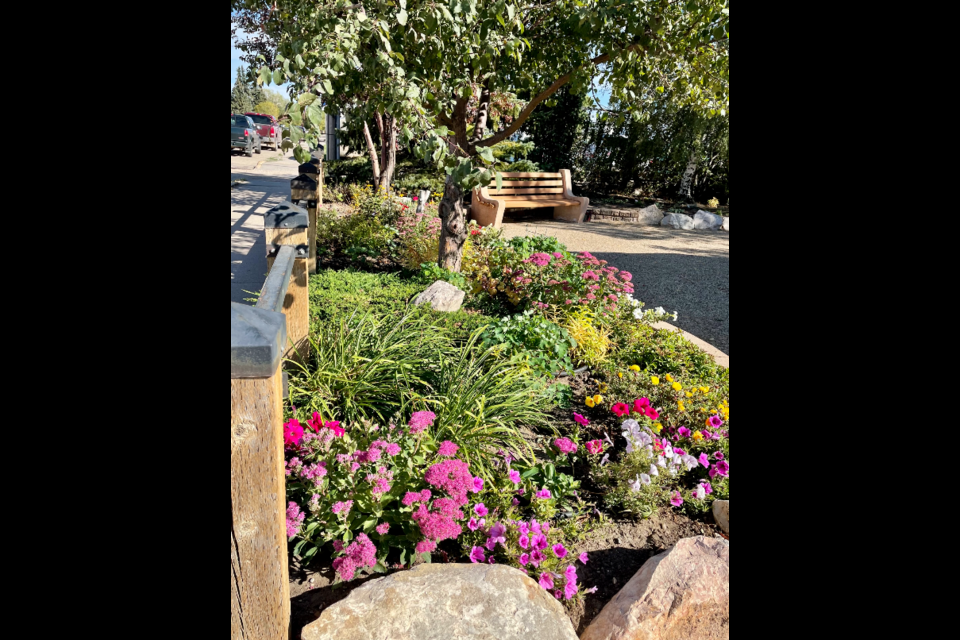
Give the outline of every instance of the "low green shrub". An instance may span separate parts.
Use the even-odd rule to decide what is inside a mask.
[[[530,310],[524,313],[501,318],[498,322],[491,324],[483,335],[483,344],[488,347],[496,346],[500,353],[510,360],[528,367],[538,376],[553,377],[562,372],[572,373],[573,363],[569,354],[578,345],[567,330]]]

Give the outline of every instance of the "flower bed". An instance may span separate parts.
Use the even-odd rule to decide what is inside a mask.
[[[321,270],[311,281],[311,360],[291,373],[286,439],[291,554],[300,567],[325,570],[334,584],[360,582],[367,576],[436,561],[505,563],[526,572],[581,619],[601,594],[609,600],[609,585],[586,582],[593,552],[582,553],[611,527],[638,527],[669,512],[701,529],[711,528],[711,500],[729,497],[729,373],[679,333],[652,328],[655,321],[675,316],[662,309],[645,311],[630,275],[586,252],[574,253],[550,236],[503,239],[495,229],[471,227],[460,274],[447,273],[432,263],[439,229],[435,211],[388,210],[368,202],[353,213],[363,221],[328,224],[326,241],[336,257],[362,269],[368,263],[349,254],[375,258],[389,273]],[[432,281],[443,278],[468,291],[462,311],[446,315],[410,303]],[[379,240],[361,247],[367,237]]]

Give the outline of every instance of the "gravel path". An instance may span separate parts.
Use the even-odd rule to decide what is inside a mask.
[[[689,231],[625,222],[592,222],[577,224],[549,219],[550,212],[546,210],[544,219],[502,223],[505,237],[540,234],[554,236],[573,251],[587,251],[621,269],[632,272],[636,298],[643,301],[646,309],[662,306],[666,311],[678,311],[678,320],[671,323],[706,341],[729,356],[729,232],[697,230]]]

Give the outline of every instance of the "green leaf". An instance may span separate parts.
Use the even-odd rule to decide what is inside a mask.
[[[312,104],[306,108],[304,113],[309,123],[313,124],[315,127],[320,128],[324,125],[324,119],[321,111],[316,104]]]
[[[401,25],[406,25],[408,18],[408,13],[404,10],[402,10],[396,14],[397,22]]]
[[[306,150],[299,146],[297,146],[293,149],[295,158],[299,163],[303,164],[308,162],[311,158],[310,153]]]
[[[446,6],[440,5],[440,9],[445,19],[450,22],[454,22],[454,18]]]
[[[525,478],[529,478],[534,476],[539,473],[539,469],[535,467],[532,467],[521,474],[521,477]]]
[[[329,94],[333,94],[334,91],[332,85],[328,79],[324,79],[322,83],[324,88],[328,95]]]
[[[499,13],[495,15],[497,20],[501,25],[501,26],[505,27],[505,21],[503,17]]]
[[[264,67],[260,70],[258,79],[260,83],[269,84],[271,76],[271,73],[268,67]]]
[[[284,77],[283,73],[281,69],[278,69],[273,72],[273,76],[272,76],[274,84],[279,85],[283,83]]]
[[[479,153],[480,157],[487,162],[492,163],[495,161],[494,155],[492,149],[489,147],[481,147]]]
[[[297,53],[296,57],[296,61],[299,68],[303,68],[305,65],[304,61],[301,55]]]
[[[496,184],[497,190],[503,189],[502,188],[503,182],[502,177],[502,173],[498,171],[495,175],[496,180]]]
[[[318,96],[313,93],[303,93],[297,98],[297,102],[304,107],[308,106],[316,100]]]

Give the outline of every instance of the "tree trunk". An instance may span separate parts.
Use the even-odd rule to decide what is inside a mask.
[[[697,166],[697,152],[695,148],[690,154],[687,166],[682,178],[678,195],[679,200],[683,202],[689,202],[693,200],[691,193],[691,188],[694,176]]]
[[[472,153],[476,144],[482,140],[486,129],[491,99],[491,93],[489,85],[489,79],[484,83],[479,102],[477,117],[475,123],[474,133],[470,142],[471,148],[469,151]]]
[[[462,251],[467,235],[466,219],[467,212],[463,202],[463,194],[460,188],[454,184],[451,176],[447,176],[443,197],[439,205],[439,214],[442,221],[438,261],[439,266],[454,272],[459,272],[461,268]]]
[[[380,177],[380,184],[390,193],[392,182],[396,167],[397,130],[395,120],[392,116],[384,116],[385,136],[385,140],[383,149],[385,160],[382,166],[382,171]]]
[[[375,189],[379,189],[381,172],[377,153],[371,134],[366,121],[364,121],[363,130],[368,152],[371,158],[373,179]]]

